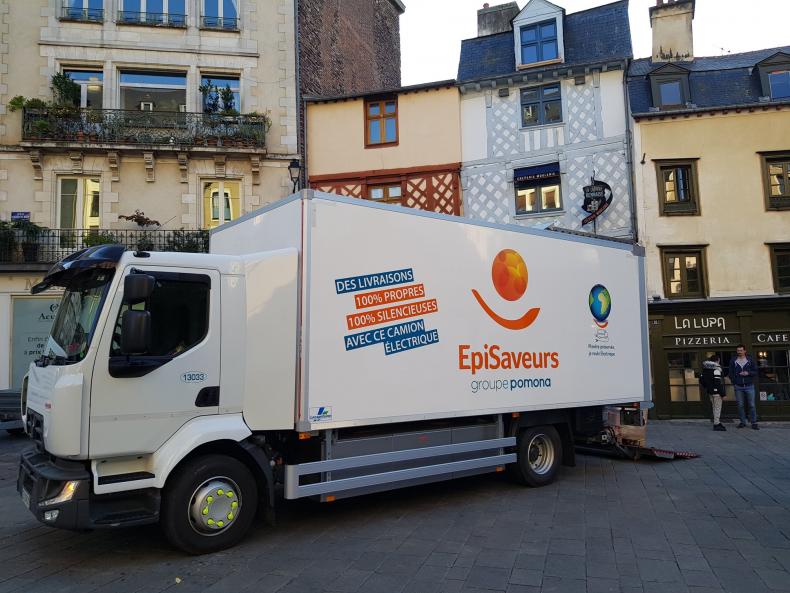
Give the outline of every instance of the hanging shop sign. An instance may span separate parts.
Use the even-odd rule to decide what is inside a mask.
[[[581,225],[586,225],[594,221],[606,211],[612,202],[613,195],[611,187],[605,182],[598,180],[593,176],[591,179],[591,184],[583,187],[584,199],[582,209],[589,214],[583,220]]]

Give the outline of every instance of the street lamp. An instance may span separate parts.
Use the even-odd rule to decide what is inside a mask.
[[[288,171],[293,185],[293,192],[295,193],[298,189],[301,167],[299,160],[295,159],[292,159],[288,167]]]

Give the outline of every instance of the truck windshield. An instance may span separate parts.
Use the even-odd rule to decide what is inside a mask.
[[[90,345],[101,308],[114,272],[106,270],[94,270],[79,275],[70,283],[65,292],[49,337],[47,348],[50,357],[69,363],[79,362],[84,358]]]

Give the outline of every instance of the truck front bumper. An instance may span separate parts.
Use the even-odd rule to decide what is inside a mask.
[[[21,453],[17,486],[17,490],[26,506],[41,523],[53,527],[71,530],[85,530],[147,524],[158,522],[160,501],[159,491],[155,489],[144,489],[99,496],[92,494],[91,473],[83,464],[55,458],[35,446]]]
[[[17,490],[26,506],[40,522],[53,527],[76,530],[91,528],[89,508],[90,488],[90,472],[80,463],[56,460],[36,447],[31,447],[21,453],[17,486]]]

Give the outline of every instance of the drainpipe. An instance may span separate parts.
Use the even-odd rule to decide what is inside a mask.
[[[307,141],[306,128],[306,105],[302,100],[300,52],[301,48],[300,28],[299,9],[299,0],[293,0],[294,19],[295,49],[295,88],[296,98],[295,102],[296,112],[297,136],[297,152],[302,152],[301,157],[302,165],[300,175],[300,186],[302,189],[306,188],[307,172],[307,152],[306,145]],[[303,107],[305,110],[304,124],[301,116]]]
[[[627,59],[625,63],[623,86],[624,102],[626,121],[626,163],[628,167],[629,201],[630,205],[632,230],[634,243],[638,243],[639,239],[639,235],[637,215],[637,202],[635,192],[636,183],[635,178],[633,152],[633,135],[634,131],[631,113],[629,95],[627,81],[628,72],[630,68],[631,59]]]

